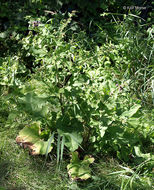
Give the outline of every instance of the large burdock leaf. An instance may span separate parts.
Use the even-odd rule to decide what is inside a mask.
[[[81,143],[83,139],[81,133],[83,131],[83,127],[81,122],[77,119],[68,120],[70,119],[66,117],[66,121],[62,121],[60,120],[57,122],[58,134],[62,136],[65,136],[65,147],[66,145],[69,149],[69,150],[73,152],[73,151],[77,150]]]
[[[79,135],[77,132],[73,132],[71,133],[62,133],[66,140],[65,141],[65,145],[70,149],[68,150],[73,151],[77,150],[81,143],[83,139],[80,133]]]
[[[68,173],[71,179],[74,180],[86,180],[91,177],[91,171],[89,165],[94,162],[94,158],[87,156],[85,156],[83,160],[80,160],[78,156],[78,152],[73,152],[72,154],[72,158],[70,162],[71,163],[67,165],[67,167]]]
[[[40,97],[35,94],[34,92],[29,92],[31,93],[27,93],[24,97],[20,98],[19,103],[21,103],[22,107],[22,109],[23,109],[27,112],[33,115],[33,117],[44,117],[46,116],[48,112],[48,108],[47,99],[45,98]]]
[[[16,139],[16,142],[24,148],[29,148],[31,154],[34,155],[40,155],[38,154],[45,155],[47,153],[46,151],[48,150],[48,154],[52,149],[53,148],[50,144],[50,148],[49,145],[49,140],[47,141],[42,140],[40,137],[41,130],[40,127],[40,122],[36,122],[28,126],[24,127],[19,133],[19,134]]]

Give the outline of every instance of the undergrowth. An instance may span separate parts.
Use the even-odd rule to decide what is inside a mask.
[[[78,13],[74,11],[65,13],[51,11],[51,16],[32,14],[24,17],[24,21],[28,26],[28,31],[22,33],[19,29],[11,28],[0,33],[1,46],[6,50],[1,52],[0,65],[0,146],[0,165],[2,169],[0,173],[0,189],[102,189],[106,190],[113,189],[129,190],[134,189],[152,189],[153,154],[153,81],[152,58],[153,51],[152,38],[153,27],[149,22],[145,28],[141,23],[142,19],[136,14],[128,14],[106,13],[102,14],[105,20],[110,20],[111,28],[106,28],[100,23],[93,21],[88,27],[97,27],[96,33],[89,35],[80,25],[76,17]],[[110,29],[115,32],[112,35]]]

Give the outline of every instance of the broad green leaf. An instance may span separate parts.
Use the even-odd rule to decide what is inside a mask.
[[[22,86],[21,93],[25,95],[28,93],[33,91],[33,93],[34,91],[36,95],[42,98],[48,97],[50,92],[47,85],[42,81],[39,81],[35,79],[32,79],[32,80],[28,82],[28,84]]]
[[[25,148],[29,148],[30,151],[32,155],[40,155],[38,154],[44,155],[48,153],[52,150],[53,147],[51,146],[49,148],[49,143],[51,144],[50,139],[47,141],[42,140],[40,137],[41,130],[40,127],[40,122],[36,122],[28,126],[24,127],[19,133],[19,134],[16,139],[16,142]]]
[[[65,144],[69,149],[71,151],[75,151],[80,145],[83,139],[81,133],[83,130],[82,123],[80,122],[76,119],[69,120],[69,118],[67,118],[62,121],[57,122],[58,124],[57,123],[58,132],[61,136],[65,136]]]
[[[94,162],[94,158],[88,157],[90,156],[85,156],[83,160],[80,160],[78,156],[78,152],[73,152],[72,154],[72,158],[70,162],[71,163],[67,165],[67,169],[70,177],[72,180],[76,180],[80,179],[82,180],[86,180],[91,177],[91,171],[89,165]]]
[[[19,114],[15,112],[11,112],[8,117],[9,122],[10,121],[13,121],[18,115]]]
[[[135,152],[138,157],[141,157],[145,159],[150,159],[150,158],[154,159],[154,155],[153,157],[150,153],[144,154],[141,152],[140,147],[136,146],[134,148]]]
[[[81,135],[82,134],[75,133],[77,132],[72,132],[71,134],[69,133],[63,133],[64,137],[65,135],[66,140],[65,141],[65,145],[70,149],[68,150],[73,151],[77,150],[81,143],[83,139]]]
[[[129,118],[127,122],[134,127],[138,127],[140,123],[139,119],[137,118],[131,117],[133,118]]]
[[[24,106],[22,107],[26,112],[30,113],[34,116],[37,117],[41,117],[39,116],[45,117],[47,115],[48,111],[47,101],[46,98],[43,98],[38,96],[33,92],[29,92],[31,93],[27,93],[24,97],[20,98],[19,102]]]
[[[132,106],[130,110],[128,111],[122,112],[124,113],[120,116],[132,117],[136,112],[137,114],[137,112],[141,106],[142,105],[137,104],[133,106]]]

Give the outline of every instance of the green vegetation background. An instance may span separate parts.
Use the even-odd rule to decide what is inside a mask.
[[[6,1],[0,0],[0,7],[0,189],[36,189],[92,189],[116,189],[126,190],[133,189],[150,189],[154,186],[152,182],[153,174],[153,141],[154,133],[153,110],[154,100],[153,57],[153,44],[152,1],[107,1],[55,0],[50,1],[36,0],[28,0],[24,1],[10,0]],[[20,148],[25,146],[30,142],[29,150]],[[16,136],[20,137],[17,142],[20,146],[16,143]]]

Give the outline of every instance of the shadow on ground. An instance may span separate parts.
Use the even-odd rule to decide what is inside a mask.
[[[9,167],[11,163],[8,161],[4,161],[0,160],[0,185],[2,182],[2,180],[8,180],[9,176]]]
[[[26,190],[26,188],[22,186],[19,186],[21,187],[14,185],[16,184],[12,185],[9,185],[9,180],[11,169],[11,167],[13,163],[9,162],[11,161],[5,160],[1,160],[0,158],[0,190]]]

